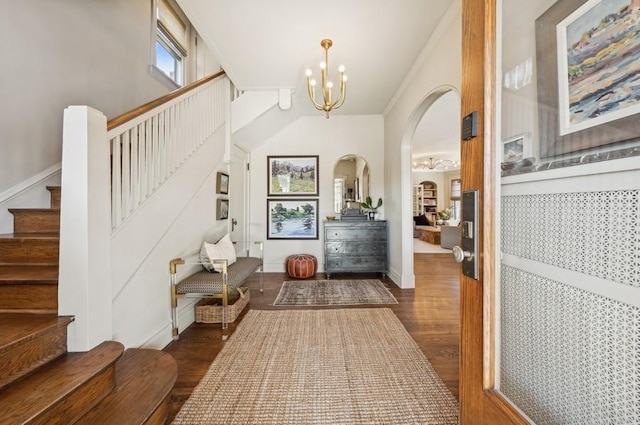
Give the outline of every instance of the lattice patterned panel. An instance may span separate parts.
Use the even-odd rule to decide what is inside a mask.
[[[613,191],[503,196],[502,201],[502,211],[501,240],[503,252],[624,284],[640,289],[640,190]]]
[[[640,309],[545,278],[503,265],[501,277],[501,391],[539,425],[548,424],[602,425],[623,425],[640,424]]]

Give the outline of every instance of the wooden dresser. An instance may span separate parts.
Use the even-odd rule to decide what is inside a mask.
[[[324,221],[324,261],[325,271],[328,279],[332,273],[345,272],[379,272],[385,275],[388,271],[387,240],[387,222],[383,220],[361,221],[349,220],[351,221]]]

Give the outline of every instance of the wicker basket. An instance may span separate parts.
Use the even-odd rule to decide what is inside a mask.
[[[202,299],[195,305],[195,320],[199,323],[222,323],[222,316],[223,308],[219,299]],[[228,316],[227,323],[234,322],[238,316],[249,302],[250,298],[250,292],[248,288],[239,288],[243,293],[233,303],[229,303],[227,311]]]

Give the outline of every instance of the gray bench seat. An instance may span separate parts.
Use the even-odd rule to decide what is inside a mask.
[[[223,289],[223,273],[211,272],[204,270],[193,274],[177,283],[176,294],[209,294],[222,293]],[[253,257],[239,257],[235,263],[228,267],[227,282],[229,292],[231,293],[241,286],[244,281],[259,268],[262,266],[262,259]]]
[[[246,256],[237,255],[236,261],[229,266],[227,259],[212,259],[206,264],[214,264],[221,267],[221,272],[212,272],[201,270],[191,274],[178,282],[177,277],[177,266],[186,264],[192,265],[203,265],[201,258],[194,256],[174,259],[170,263],[171,291],[171,298],[173,338],[178,340],[179,336],[177,314],[178,298],[216,298],[222,300],[223,316],[222,324],[223,334],[223,339],[227,338],[226,332],[228,325],[226,318],[228,317],[227,310],[230,296],[236,292],[240,292],[240,288],[246,279],[260,269],[260,292],[263,292],[263,242],[252,242],[246,247],[237,250]],[[252,246],[259,251],[259,257],[249,256]]]

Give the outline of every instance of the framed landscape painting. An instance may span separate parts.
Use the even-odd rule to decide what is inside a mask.
[[[318,155],[314,156],[267,156],[268,182],[268,196],[318,196],[319,192],[318,183]]]
[[[640,70],[640,34],[637,30],[637,23],[640,19],[640,10],[637,0],[559,0],[536,20],[536,55],[538,86],[538,117],[541,159],[584,150],[603,147],[614,143],[638,138],[640,131],[640,86],[637,81]]]
[[[267,239],[318,239],[318,199],[297,199],[293,200],[275,199],[267,199]]]

